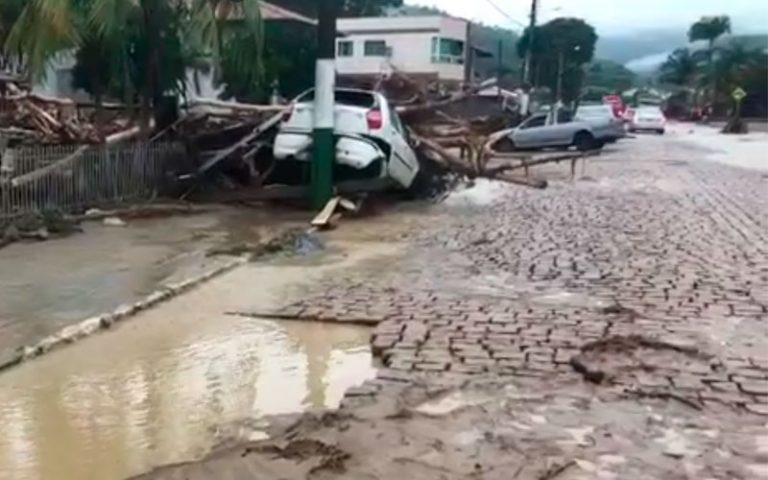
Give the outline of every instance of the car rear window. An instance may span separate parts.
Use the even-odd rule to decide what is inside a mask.
[[[335,90],[335,100],[336,104],[366,108],[373,108],[376,104],[376,98],[374,94],[365,91],[345,90]],[[309,103],[314,101],[314,89],[303,94],[298,100],[298,103]]]
[[[638,110],[636,114],[638,117],[646,119],[659,119],[663,118],[663,114],[658,110]]]
[[[605,118],[613,116],[613,112],[610,106],[589,106],[587,107],[580,107],[577,111],[577,117],[586,118]]]

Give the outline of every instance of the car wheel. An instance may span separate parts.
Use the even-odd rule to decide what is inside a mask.
[[[582,152],[590,150],[596,148],[596,143],[593,135],[588,132],[578,132],[574,138],[573,144],[577,150]]]
[[[494,149],[500,152],[512,152],[516,150],[516,146],[513,140],[508,137],[504,137],[497,142],[494,146]]]
[[[661,129],[657,130],[657,132],[659,135],[664,135],[665,133],[665,129]]]

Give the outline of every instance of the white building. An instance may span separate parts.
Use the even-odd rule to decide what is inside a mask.
[[[472,78],[472,60],[475,55],[491,56],[487,52],[468,48],[470,36],[470,23],[464,20],[445,16],[428,16],[418,17],[401,16],[395,17],[346,18],[337,20],[337,29],[341,36],[337,40],[337,73],[347,77],[365,77],[376,76],[390,72],[393,68],[413,76],[424,76],[447,82],[463,82]]]

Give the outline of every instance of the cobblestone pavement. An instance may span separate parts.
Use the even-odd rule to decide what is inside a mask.
[[[430,209],[425,215],[375,218],[358,225],[348,221],[338,234],[357,240],[407,242],[407,255],[384,257],[329,279],[298,302],[272,313],[292,318],[373,325],[372,347],[381,365],[377,378],[347,392],[340,411],[289,419],[287,428],[276,426],[269,440],[217,451],[202,462],[168,467],[141,478],[157,480],[223,478],[481,480],[670,479],[768,479],[768,176],[703,161],[701,153],[672,138],[644,137],[624,144],[590,164],[580,179],[569,181],[558,167],[536,172],[556,181],[544,192],[509,186],[492,203],[450,202]]]
[[[414,246],[408,258],[384,262],[374,274],[354,275],[283,311],[303,318],[377,324],[371,342],[384,365],[392,370],[476,374],[487,372],[515,376],[583,375],[589,379],[652,397],[673,392],[700,407],[716,402],[740,411],[768,416],[768,178],[762,174],[710,163],[673,140],[642,138],[623,146],[588,165],[586,175],[574,182],[557,181],[545,192],[512,187],[491,206],[445,209],[435,222],[425,221],[412,237]]]

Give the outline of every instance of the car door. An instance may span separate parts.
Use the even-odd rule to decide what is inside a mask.
[[[408,142],[407,133],[398,114],[387,101],[388,118],[389,117],[388,127],[390,130],[390,143],[392,150],[387,166],[387,174],[400,184],[406,187],[410,186],[419,170],[419,163],[416,154],[413,150]]]
[[[517,148],[534,148],[546,145],[547,113],[542,113],[531,116],[520,125],[512,134],[512,139]]]
[[[564,146],[572,144],[574,133],[574,115],[570,110],[564,109],[559,109],[556,113],[556,123],[552,124],[547,132],[547,136],[546,138],[548,146]]]

